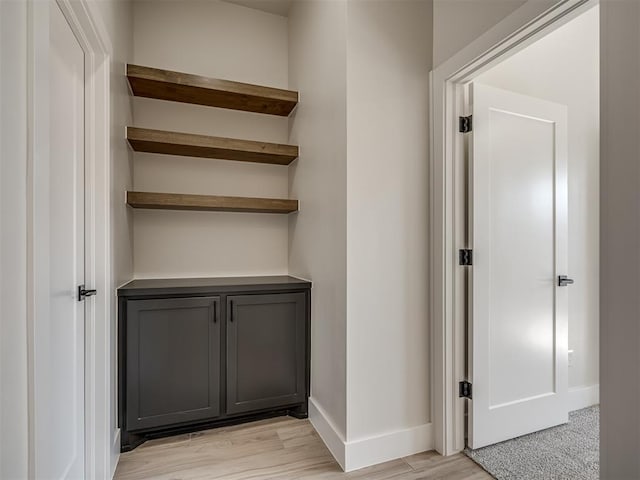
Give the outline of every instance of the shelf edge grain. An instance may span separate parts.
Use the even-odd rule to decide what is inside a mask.
[[[237,161],[266,164],[281,165],[288,165],[298,157],[299,151],[297,146],[291,145],[195,134],[135,127],[128,126],[126,131],[128,141],[134,151],[140,152]]]
[[[135,96],[202,105],[244,111],[281,116],[288,116],[298,103],[298,92],[282,89],[212,78],[180,72],[137,65],[127,64],[127,75],[132,91]]]
[[[134,208],[147,209],[178,210],[230,212],[257,213],[269,213],[286,214],[298,211],[299,205],[298,200],[263,198],[241,197],[169,193],[127,191],[127,204]]]

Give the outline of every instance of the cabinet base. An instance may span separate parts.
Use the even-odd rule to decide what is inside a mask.
[[[300,419],[304,419],[308,418],[308,402],[305,402],[305,404],[299,406],[293,409],[289,410],[288,410],[287,414],[292,417]]]
[[[184,434],[221,427],[246,423],[282,416],[289,416],[300,419],[308,418],[308,402],[294,407],[247,415],[240,417],[226,418],[194,424],[166,427],[159,429],[142,432],[129,432],[123,429],[121,432],[121,452],[123,453],[131,451],[142,444],[149,440]]]

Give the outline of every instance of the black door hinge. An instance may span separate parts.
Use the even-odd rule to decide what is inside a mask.
[[[472,399],[472,385],[470,382],[466,381],[462,381],[460,382],[459,383],[459,397],[461,398],[465,398]]]
[[[459,132],[463,133],[467,133],[472,131],[472,115],[468,115],[470,116],[463,116],[459,117]]]
[[[471,266],[472,264],[473,257],[472,250],[470,249],[460,249],[459,252],[459,265],[464,266]]]

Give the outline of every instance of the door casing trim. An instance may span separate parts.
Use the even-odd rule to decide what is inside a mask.
[[[464,148],[461,136],[457,134],[458,116],[467,114],[464,86],[480,74],[598,4],[599,0],[559,0],[553,5],[537,0],[528,0],[525,4],[432,71],[430,77],[431,145],[429,174],[430,190],[430,275],[429,296],[432,339],[432,410],[434,445],[437,451],[444,455],[451,455],[465,449],[465,399],[458,398],[457,381],[464,380],[466,348],[464,330],[464,312],[466,297],[464,286],[464,273],[457,265],[456,250],[470,247],[465,244],[464,227],[466,221],[463,168]]]
[[[55,0],[72,29],[85,54],[85,282],[102,293],[87,301],[85,332],[85,478],[111,479],[115,466],[112,453],[112,437],[119,436],[112,423],[116,419],[112,383],[114,358],[111,337],[115,300],[111,260],[111,219],[110,202],[111,184],[110,139],[110,81],[112,46],[100,16],[93,11],[87,0]],[[35,403],[34,364],[36,331],[34,314],[37,300],[34,293],[35,268],[34,259],[36,218],[34,201],[37,185],[37,167],[42,158],[48,156],[48,82],[49,16],[53,3],[36,0],[28,0],[27,7],[28,68],[27,73],[28,134],[27,161],[27,319],[28,353],[28,460],[29,478],[35,478]]]

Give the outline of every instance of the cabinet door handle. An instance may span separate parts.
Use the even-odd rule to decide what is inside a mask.
[[[232,322],[233,322],[233,302],[230,301],[229,304],[229,321]]]
[[[213,322],[214,324],[217,323],[217,308],[218,306],[217,301],[214,301],[213,304]]]

